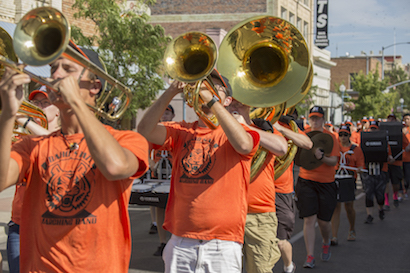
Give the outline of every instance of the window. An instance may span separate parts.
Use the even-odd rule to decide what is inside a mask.
[[[302,22],[301,18],[298,17],[297,20],[297,25],[296,26],[299,31],[303,30],[302,29]]]
[[[304,4],[309,7],[309,0],[304,0]]]
[[[294,25],[295,25],[295,15],[293,13],[289,12],[289,22]]]
[[[305,21],[304,23],[303,30],[303,35],[307,43],[308,43],[309,33],[309,26],[308,22]]]
[[[287,10],[285,8],[281,7],[281,18],[285,19],[286,21],[287,19]]]
[[[350,73],[349,76],[350,74],[349,81],[349,89],[353,90],[353,81],[354,83],[356,76],[359,74],[357,73]]]

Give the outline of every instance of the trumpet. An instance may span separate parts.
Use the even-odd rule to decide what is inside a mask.
[[[109,83],[111,87],[108,91],[104,90],[97,101],[96,106],[88,105],[99,117],[110,121],[114,121],[120,118],[125,112],[132,98],[132,94],[129,88],[108,74],[102,69],[87,59],[70,46],[69,46],[71,29],[66,17],[59,11],[51,7],[41,7],[32,10],[25,14],[18,23],[14,35],[14,41],[13,45],[17,56],[21,59],[24,64],[35,66],[41,66],[51,63],[61,57],[66,58],[77,63],[97,76]],[[54,92],[58,92],[57,88],[49,81],[25,70],[18,68],[16,63],[3,56],[0,56],[0,62],[18,72],[27,74],[36,82],[46,86]],[[116,89],[120,91],[119,95],[112,98]],[[106,105],[110,105],[108,112],[105,111]]]
[[[215,116],[208,117],[202,110],[202,104],[204,103],[199,94],[202,83],[216,96],[220,99],[212,80],[210,76],[215,66],[218,57],[217,52],[217,48],[214,41],[207,34],[199,32],[187,32],[174,39],[167,48],[164,57],[164,63],[165,69],[171,78],[182,82],[191,83],[196,83],[192,86],[188,84],[184,87],[184,96],[188,105],[192,107],[201,120],[211,129],[215,129],[219,124]]]
[[[31,117],[40,121],[40,126],[46,129],[48,128],[47,118],[43,111],[38,107],[24,100],[21,105],[18,112],[20,115],[24,115],[28,117]],[[0,58],[7,58],[17,63],[18,58],[14,51],[12,46],[13,42],[10,36],[4,29],[0,27]],[[26,135],[31,133],[20,126],[16,122],[14,126],[13,135]],[[4,73],[4,66],[0,65],[0,80]],[[1,111],[1,99],[0,101],[0,113]],[[15,138],[12,140],[15,141]]]

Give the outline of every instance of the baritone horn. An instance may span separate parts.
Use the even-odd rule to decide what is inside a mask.
[[[220,99],[212,80],[209,76],[214,68],[218,57],[217,48],[214,41],[207,34],[200,32],[188,32],[179,36],[172,41],[167,48],[164,57],[164,65],[166,71],[172,79],[188,83],[184,88],[184,96],[188,105],[192,107],[201,120],[211,129],[215,129],[219,124],[215,116],[209,117],[201,110],[203,103],[204,103],[199,94],[202,83],[216,96]]]
[[[49,64],[61,57],[63,57],[75,62],[107,82],[111,86],[110,90],[103,90],[95,106],[87,105],[99,116],[107,120],[114,121],[120,118],[127,109],[132,97],[130,89],[108,74],[102,69],[90,61],[70,46],[69,47],[71,29],[67,19],[60,11],[51,7],[41,7],[32,10],[25,14],[18,23],[14,35],[14,50],[23,63],[32,66],[40,66]],[[48,81],[24,70],[21,70],[4,58],[0,58],[0,60],[3,64],[11,67],[20,73],[25,73],[30,75],[34,81],[46,86],[53,91],[57,92],[56,88]],[[114,90],[119,90],[120,94],[109,100],[115,94]]]
[[[40,126],[46,129],[48,128],[47,118],[43,111],[38,107],[24,100],[21,105],[18,112],[19,115],[23,115],[40,121]],[[13,62],[17,62],[18,58],[13,49],[13,41],[9,34],[2,28],[0,26],[0,57],[7,58]],[[30,133],[20,126],[16,122],[14,127],[13,134],[18,135],[25,135]],[[0,80],[4,73],[5,67],[0,62]],[[1,111],[1,103],[2,103],[0,99],[0,113]]]
[[[285,109],[296,105],[306,94],[310,88],[313,76],[313,70],[307,43],[297,28],[287,21],[280,18],[269,16],[256,16],[242,21],[230,30],[223,40],[219,48],[220,56],[217,66],[221,74],[228,78],[233,90],[233,98],[244,104],[257,108],[271,108],[275,106]],[[252,163],[251,180],[255,177],[264,163],[267,153],[261,149],[255,155]],[[286,164],[290,163],[293,159],[294,155],[286,157]],[[285,164],[284,162],[277,162],[274,166]],[[277,119],[270,119],[273,124]],[[262,157],[256,161],[255,157]],[[285,107],[281,106],[285,103]]]

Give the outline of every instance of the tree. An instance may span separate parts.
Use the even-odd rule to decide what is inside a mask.
[[[398,100],[396,101],[396,105],[398,105],[400,97],[401,98],[405,99],[403,105],[405,105],[405,109],[410,106],[410,83],[404,83],[406,84],[399,85],[393,88],[389,89],[390,94],[391,93],[397,93]],[[399,67],[398,69],[394,69],[385,74],[387,75],[386,76],[389,80],[389,85],[393,85],[399,83],[409,80],[409,76],[408,75],[403,69]],[[404,113],[405,112],[409,112],[408,110],[400,109],[400,112]]]
[[[397,95],[396,93],[382,93],[388,85],[388,79],[380,80],[378,71],[377,70],[373,73],[369,73],[368,75],[364,75],[361,71],[354,79],[352,86],[353,90],[359,93],[358,99],[354,100],[349,100],[355,103],[355,109],[351,113],[352,118],[355,120],[360,120],[364,116],[372,116],[376,118],[385,118],[388,114],[392,112],[393,107],[394,107]]]
[[[138,14],[131,11],[122,14],[120,6],[114,0],[76,0],[73,6],[78,11],[73,15],[77,18],[89,19],[95,23],[96,27],[96,34],[90,37],[85,37],[82,33],[80,28],[76,26],[72,26],[72,38],[78,44],[89,48],[93,45],[98,45],[98,52],[105,63],[109,74],[130,88],[133,94],[133,98],[123,118],[130,119],[136,115],[137,109],[148,107],[155,98],[158,92],[164,88],[164,82],[160,74],[164,51],[171,38],[165,35],[163,27],[159,25],[152,25],[148,23],[149,17],[146,13]],[[145,4],[153,4],[155,0],[148,0]]]

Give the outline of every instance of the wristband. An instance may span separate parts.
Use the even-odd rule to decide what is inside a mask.
[[[30,121],[33,121],[33,118],[32,117],[28,117],[27,121],[24,123],[23,128],[26,129],[26,127]]]
[[[213,99],[212,97],[211,102],[210,100],[207,104],[207,106],[210,110],[211,108],[214,104],[215,102],[219,101],[218,97],[215,95],[213,95]]]

